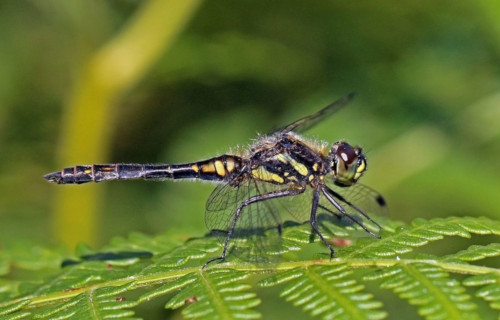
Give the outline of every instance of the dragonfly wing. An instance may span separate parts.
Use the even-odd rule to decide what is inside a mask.
[[[340,187],[330,183],[329,187],[344,198],[367,214],[372,214],[380,216],[384,216],[388,214],[388,209],[387,204],[383,196],[379,193],[373,189],[365,185],[358,183],[354,185],[349,187]]]
[[[352,186],[346,187],[342,187],[336,186],[333,182],[327,184],[327,193],[344,209],[347,215],[343,214],[331,204],[324,205],[332,212],[337,215],[342,219],[357,224],[364,229],[373,235],[375,234],[367,230],[366,227],[372,231],[378,232],[382,227],[377,223],[373,217],[387,215],[388,209],[384,198],[376,191],[364,185],[358,183]],[[369,221],[368,225],[364,226],[363,221]]]
[[[287,125],[276,131],[277,132],[285,133],[290,131],[299,132],[303,132],[309,129],[327,117],[336,112],[341,108],[346,105],[349,101],[353,99],[355,93],[350,93],[345,96],[328,105],[314,114],[307,116]]]
[[[275,206],[275,200],[263,200],[251,204],[243,208],[231,234],[229,255],[235,255],[242,259],[253,263],[274,262],[282,247],[280,234],[281,221],[279,213]],[[218,237],[223,244],[235,218],[235,213],[240,204],[247,199],[266,193],[268,189],[263,187],[264,182],[260,182],[253,179],[242,180],[236,187],[230,183],[217,186],[207,201],[205,218],[206,226],[212,235]]]
[[[292,197],[288,197],[276,199],[275,204],[279,211],[290,216],[294,221],[301,223],[309,221],[312,202],[311,203],[313,197],[311,188],[307,188],[303,193]]]

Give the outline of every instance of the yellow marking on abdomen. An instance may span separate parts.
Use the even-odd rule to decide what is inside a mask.
[[[268,171],[264,168],[260,167],[251,171],[253,176],[258,179],[265,181],[273,181],[279,183],[283,183],[284,179],[280,176],[278,174],[272,173]]]
[[[92,172],[92,170],[91,169],[88,169],[84,170],[84,173],[87,174],[91,174]]]
[[[213,162],[212,161],[208,163],[201,166],[201,171],[204,173],[214,173],[215,171],[215,167]]]
[[[229,157],[226,161],[226,168],[229,173],[230,173],[234,170],[235,166],[234,159],[230,158]]]
[[[314,163],[312,167],[315,172],[318,171],[318,163]]]
[[[193,171],[197,173],[199,172],[199,168],[197,164],[194,164],[191,166]]]
[[[216,160],[215,163],[215,169],[218,175],[222,177],[224,177],[226,173],[222,161],[218,160]]]

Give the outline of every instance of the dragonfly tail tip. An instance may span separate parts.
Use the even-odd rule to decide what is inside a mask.
[[[49,173],[43,176],[43,178],[47,180],[49,182],[60,184],[62,180],[62,177],[61,172],[52,172],[54,173]]]

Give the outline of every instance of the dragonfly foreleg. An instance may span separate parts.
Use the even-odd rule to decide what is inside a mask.
[[[380,239],[380,236],[371,231],[361,222],[356,219],[343,208],[332,196],[324,186],[321,190],[322,192],[328,200],[335,208],[336,209],[350,220],[360,226],[361,228],[374,237]]]
[[[327,192],[331,195],[335,197],[339,200],[346,204],[353,209],[359,213],[363,216],[368,220],[374,224],[380,229],[383,229],[382,226],[375,221],[366,213],[362,210],[346,199],[341,195],[333,190],[326,186],[325,186],[323,190]]]

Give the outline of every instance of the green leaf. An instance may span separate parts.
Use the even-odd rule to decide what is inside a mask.
[[[40,269],[27,266],[28,274],[8,274],[9,278],[0,279],[0,319],[134,319],[135,308],[156,299],[170,309],[181,309],[182,316],[187,319],[250,319],[265,317],[259,305],[269,303],[269,294],[265,301],[259,296],[270,287],[278,287],[279,293],[275,297],[303,310],[303,315],[328,319],[380,319],[399,316],[390,313],[382,303],[388,294],[394,294],[398,301],[415,307],[415,315],[428,319],[479,319],[500,309],[500,269],[471,263],[500,256],[500,240],[483,246],[473,242],[481,237],[470,235],[500,235],[500,222],[486,218],[451,217],[428,220],[418,219],[407,225],[391,221],[384,221],[382,239],[367,238],[356,226],[342,226],[328,220],[322,221],[326,238],[346,237],[353,243],[337,248],[334,259],[320,259],[309,249],[328,251],[312,232],[309,224],[285,226],[283,230],[283,247],[272,253],[292,251],[296,253],[283,255],[280,263],[256,265],[238,259],[230,250],[225,262],[202,267],[205,262],[221,253],[221,245],[216,239],[209,237],[193,239],[179,245],[177,241],[171,241],[164,235],[155,237],[134,233],[127,238],[116,238],[95,256],[109,260],[85,261],[46,273]],[[442,257],[424,253],[428,244],[453,236],[467,239],[467,246]],[[149,252],[153,255],[123,255],[126,259],[116,260],[120,252]],[[80,246],[79,252],[87,254],[96,252],[84,246]],[[3,256],[17,257],[26,262],[22,256],[6,251]],[[52,256],[50,249],[43,250],[45,257]],[[467,294],[466,287],[474,288],[474,294]],[[412,251],[420,247],[418,256]],[[46,279],[41,282],[32,279]]]
[[[489,303],[491,308],[496,310],[500,310],[500,275],[497,273],[491,273],[489,274],[472,276],[464,280],[464,285],[469,286],[481,286],[481,288],[475,292],[476,297],[482,298]]]
[[[281,295],[296,306],[301,306],[304,311],[308,311],[313,316],[321,316],[326,319],[336,318],[355,319],[382,319],[386,317],[387,313],[381,309],[382,303],[373,299],[373,294],[366,292],[363,285],[361,285],[352,277],[353,271],[348,269],[348,265],[339,265],[334,267],[328,266],[309,266],[290,270],[281,275],[278,280],[265,280],[260,283],[264,286],[268,286],[280,284],[284,282],[290,282],[283,290]]]
[[[194,281],[188,284],[185,289],[180,292],[166,303],[166,308],[175,309],[187,305],[183,310],[182,314],[189,319],[202,318],[227,319],[253,319],[260,318],[260,314],[251,308],[260,304],[260,300],[256,298],[256,294],[252,292],[248,292],[251,286],[242,282],[248,278],[250,274],[229,269],[218,269],[205,272],[202,271],[192,274]]]
[[[500,243],[492,243],[486,246],[480,245],[474,245],[464,250],[458,252],[454,254],[448,256],[447,259],[458,259],[464,261],[474,261],[481,260],[487,258],[500,256]]]
[[[419,306],[419,314],[430,319],[479,319],[480,317],[472,311],[477,309],[477,305],[470,301],[470,296],[465,293],[465,289],[458,280],[451,279],[449,274],[438,266],[422,263],[411,263],[413,264],[399,265],[395,266],[379,271],[377,269],[375,276],[365,276],[364,280],[377,280],[384,279],[380,286],[382,289],[391,289],[403,299],[407,299],[410,304]]]
[[[121,295],[135,284],[132,282],[120,286],[110,287],[95,287],[85,291],[70,299],[61,303],[55,305],[51,305],[35,310],[32,315],[32,319],[99,319],[113,318],[126,319],[133,319],[134,311],[130,309],[138,304],[134,301],[128,301]]]

